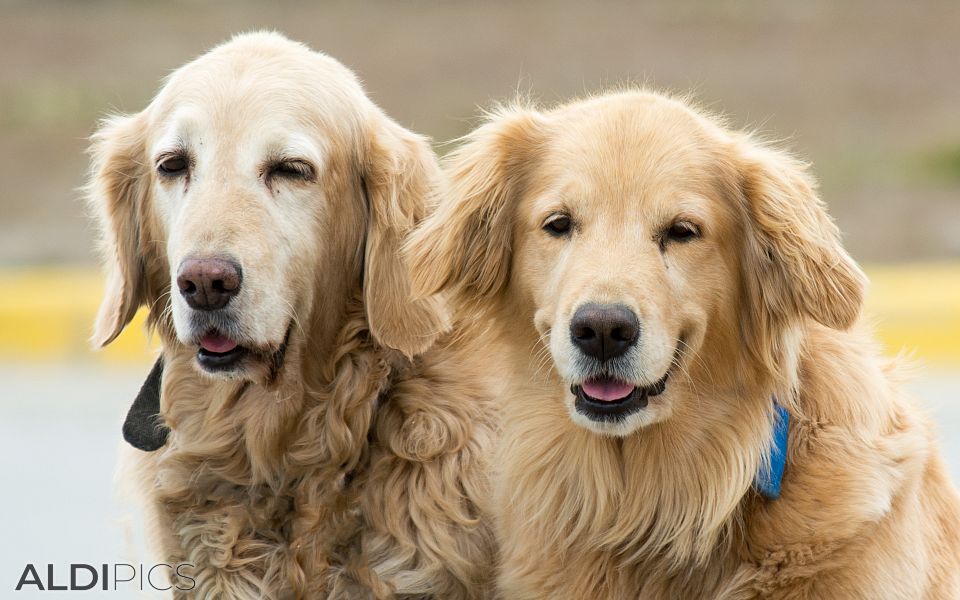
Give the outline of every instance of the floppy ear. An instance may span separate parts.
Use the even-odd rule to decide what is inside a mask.
[[[756,301],[747,305],[761,307],[774,322],[783,324],[794,321],[802,314],[826,326],[837,329],[845,329],[853,325],[859,316],[866,288],[866,277],[841,245],[839,230],[828,215],[803,164],[783,153],[756,145],[748,140],[742,140],[740,159],[741,186],[751,225],[746,237],[748,259],[745,264],[747,290]]]
[[[415,135],[384,117],[379,119],[371,138],[368,156],[364,166],[364,179],[369,205],[369,220],[365,248],[363,286],[366,313],[372,335],[382,344],[397,349],[411,357],[425,351],[449,326],[445,305],[439,297],[412,298],[409,274],[400,256],[400,247],[405,237],[422,218],[443,187],[442,175],[435,155],[425,138]]]
[[[456,304],[472,304],[499,293],[509,281],[510,271],[514,201],[522,191],[526,163],[535,159],[538,142],[539,114],[530,109],[512,108],[494,113],[488,122],[466,136],[461,146],[444,159],[444,167],[450,178],[451,190],[438,207],[408,239],[405,250],[412,275],[415,295],[421,296],[448,291]]]
[[[112,342],[130,321],[144,300],[143,268],[139,250],[139,216],[146,192],[144,130],[139,116],[127,117],[114,117],[106,120],[92,138],[90,153],[92,157],[91,175],[86,189],[88,203],[94,211],[101,230],[101,250],[107,277],[105,295],[96,318],[92,340],[99,348]]]

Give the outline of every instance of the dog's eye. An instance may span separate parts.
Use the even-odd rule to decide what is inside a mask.
[[[162,157],[158,162],[157,167],[158,172],[163,176],[168,177],[174,177],[185,173],[188,169],[189,163],[187,156],[179,154]]]
[[[664,237],[666,240],[678,242],[687,242],[699,236],[700,232],[696,225],[683,221],[672,224],[666,231]]]
[[[312,165],[302,160],[284,160],[271,165],[267,172],[267,177],[278,176],[293,179],[312,180],[314,171]]]
[[[551,235],[557,237],[568,235],[572,227],[572,222],[570,216],[565,214],[556,214],[550,216],[544,223],[542,228]]]

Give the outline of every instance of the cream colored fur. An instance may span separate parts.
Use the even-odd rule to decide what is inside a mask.
[[[901,388],[894,363],[884,360],[859,319],[866,279],[845,251],[803,165],[746,134],[735,132],[683,101],[652,93],[625,90],[545,110],[521,104],[496,111],[447,160],[453,191],[414,234],[407,246],[417,294],[450,293],[459,312],[480,312],[496,331],[509,375],[502,401],[503,432],[496,461],[497,532],[501,545],[500,585],[504,598],[561,600],[657,598],[908,599],[960,599],[960,500],[944,469],[931,424]],[[638,314],[642,332],[628,374],[633,385],[647,385],[669,373],[666,389],[638,414],[614,426],[592,422],[575,411],[570,385],[581,379],[569,333],[570,315],[581,303],[598,300],[623,304]],[[751,487],[770,445],[773,395],[792,415],[782,497],[768,500]],[[556,214],[570,216],[569,235],[552,236],[543,227]],[[675,223],[694,223],[699,236],[678,242],[668,234]]]
[[[160,413],[172,432],[166,446],[153,454],[129,450],[122,479],[136,482],[146,502],[148,533],[164,563],[188,563],[197,587],[174,595],[186,598],[484,598],[492,587],[493,543],[485,515],[487,452],[496,425],[478,367],[484,350],[466,351],[471,336],[453,339],[439,298],[409,299],[409,280],[398,255],[398,244],[445,186],[429,143],[395,124],[367,99],[355,77],[337,61],[274,34],[248,34],[235,38],[175,72],[144,112],[109,119],[93,139],[89,199],[103,228],[108,285],[93,337],[99,345],[114,340],[141,305],[149,308],[149,323],[161,340],[165,362]],[[222,253],[235,257],[244,269],[241,292],[231,303],[243,343],[264,352],[238,372],[219,376],[198,368],[194,315],[171,283],[183,258]],[[167,178],[157,168],[172,151],[188,155],[189,174]],[[310,166],[305,177],[274,172],[271,165],[288,159]]]

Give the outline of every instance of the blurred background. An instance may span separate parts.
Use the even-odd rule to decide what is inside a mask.
[[[695,94],[704,106],[728,114],[735,125],[760,129],[809,160],[848,247],[874,280],[867,309],[889,354],[909,351],[922,367],[912,385],[937,419],[956,480],[960,480],[960,203],[960,4],[957,0],[760,2],[681,0],[645,3],[560,1],[269,2],[207,1],[128,2],[0,1],[0,468],[19,484],[0,498],[0,525],[7,536],[0,554],[0,590],[12,589],[26,562],[119,562],[125,557],[109,487],[122,417],[151,361],[151,349],[136,326],[107,351],[93,355],[86,345],[101,286],[92,250],[94,232],[76,190],[84,181],[86,140],[104,114],[142,110],[168,72],[235,33],[264,28],[279,30],[337,58],[360,74],[371,97],[400,123],[443,142],[469,131],[480,108],[522,92],[549,103],[626,82]]]

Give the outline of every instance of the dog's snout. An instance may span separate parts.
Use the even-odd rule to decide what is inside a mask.
[[[209,311],[223,308],[240,290],[242,279],[241,268],[236,262],[217,258],[189,259],[182,262],[178,270],[177,285],[181,294],[192,309]]]
[[[574,344],[585,354],[602,361],[608,360],[622,355],[632,346],[636,344],[640,334],[640,323],[635,313],[625,306],[614,305],[586,304],[577,309],[571,321],[570,332]]]

